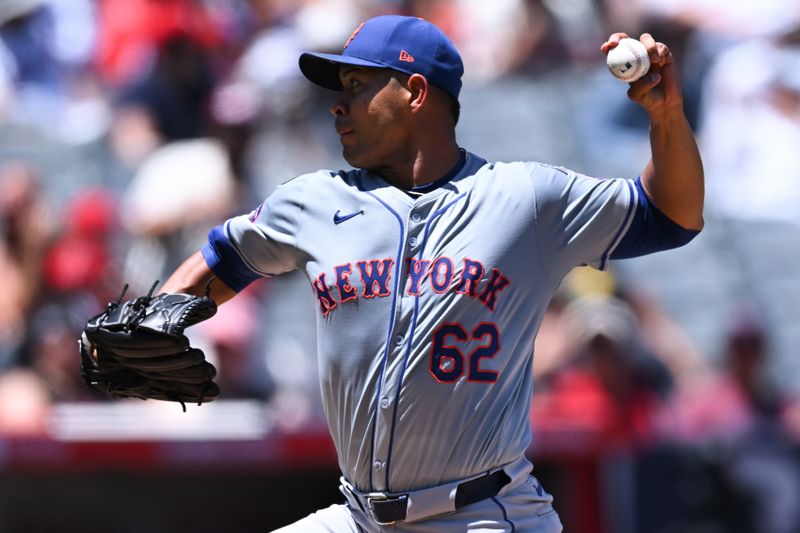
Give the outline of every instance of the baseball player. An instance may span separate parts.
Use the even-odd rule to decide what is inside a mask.
[[[458,146],[455,135],[463,64],[455,47],[435,25],[413,17],[381,16],[366,21],[353,32],[341,54],[302,53],[298,64],[308,80],[338,93],[330,109],[350,170],[312,172],[287,181],[250,214],[234,217],[210,231],[208,243],[169,278],[163,291],[203,294],[209,284],[212,299],[223,303],[255,279],[299,269],[305,273],[316,308],[320,383],[327,422],[338,453],[344,503],[321,510],[279,531],[286,532],[455,532],[472,531],[555,532],[562,528],[549,495],[531,473],[532,465],[525,456],[532,435],[528,422],[535,334],[548,303],[567,271],[584,263],[604,270],[610,259],[636,256],[684,245],[702,228],[703,174],[698,150],[684,115],[677,71],[667,47],[646,34],[641,37],[654,66],[646,77],[632,84],[628,95],[650,114],[652,159],[639,178],[601,180],[537,162],[490,162]],[[614,34],[600,48],[605,53],[625,34]]]

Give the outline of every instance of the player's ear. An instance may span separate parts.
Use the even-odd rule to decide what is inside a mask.
[[[430,86],[427,79],[423,76],[419,74],[413,74],[408,77],[407,85],[409,92],[409,103],[411,111],[415,112],[419,110],[427,99],[430,92]]]

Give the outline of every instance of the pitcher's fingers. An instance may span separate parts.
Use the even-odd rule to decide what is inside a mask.
[[[651,65],[660,65],[659,60],[659,55],[657,43],[650,33],[645,33],[640,36],[639,40],[645,47],[648,53],[649,58]]]
[[[668,47],[663,43],[657,43],[658,61],[654,63],[651,58],[651,64],[655,64],[662,67],[672,62],[672,55]]]
[[[617,46],[621,39],[630,37],[626,33],[618,32],[610,35],[606,42],[603,43],[600,48],[601,52],[606,53],[611,49]]]
[[[629,98],[634,101],[638,101],[640,100],[661,81],[661,74],[656,71],[651,71],[640,79],[630,84],[630,87],[627,93]]]

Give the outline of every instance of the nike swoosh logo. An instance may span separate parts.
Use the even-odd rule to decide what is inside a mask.
[[[356,216],[364,213],[363,209],[346,215],[339,215],[340,211],[341,210],[337,210],[333,217],[333,222],[337,225],[350,219]]]

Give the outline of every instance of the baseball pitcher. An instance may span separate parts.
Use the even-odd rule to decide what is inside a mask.
[[[582,264],[604,269],[610,259],[632,257],[682,246],[703,228],[703,172],[697,146],[683,113],[678,72],[667,47],[646,34],[641,37],[652,64],[648,74],[630,85],[629,97],[649,113],[652,159],[637,179],[597,179],[563,168],[532,162],[490,162],[458,145],[455,137],[463,64],[454,45],[434,24],[413,17],[377,16],[358,26],[339,54],[303,53],[298,67],[310,81],[335,92],[330,111],[350,170],[323,170],[296,177],[282,185],[253,212],[235,217],[210,231],[208,243],[170,276],[162,291],[208,297],[219,305],[256,279],[299,269],[306,275],[316,308],[320,386],[328,425],[338,453],[343,501],[279,530],[283,532],[558,532],[562,527],[549,494],[531,474],[532,466],[525,455],[531,436],[528,420],[535,336],[547,304],[569,269]],[[627,35],[614,34],[600,48],[606,53]]]

